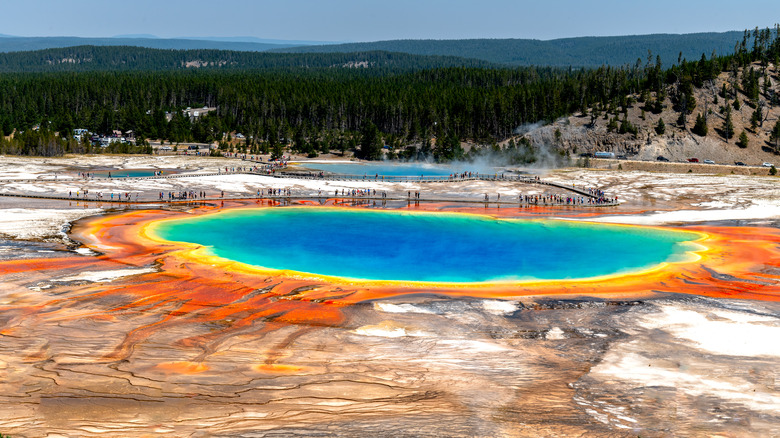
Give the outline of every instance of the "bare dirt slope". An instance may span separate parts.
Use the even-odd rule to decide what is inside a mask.
[[[737,161],[760,166],[764,161],[780,165],[780,154],[770,133],[780,118],[780,105],[772,105],[772,95],[780,84],[777,67],[770,64],[767,69],[770,82],[769,93],[764,93],[763,78],[760,79],[761,91],[758,102],[752,102],[737,86],[736,95],[740,103],[738,110],[733,106],[734,98],[729,99],[735,135],[728,140],[721,134],[725,118],[725,100],[720,94],[725,83],[730,90],[738,81],[732,73],[724,72],[715,80],[694,91],[696,106],[684,127],[677,123],[680,113],[674,110],[670,97],[673,85],[669,87],[663,110],[660,114],[654,114],[646,108],[639,95],[629,96],[636,101],[629,106],[624,114],[620,108],[615,109],[618,114],[601,114],[592,126],[590,113],[579,113],[526,134],[536,143],[543,143],[564,149],[573,157],[586,153],[601,151],[613,152],[637,160],[655,160],[660,155],[673,161],[684,162],[689,158],[708,159],[720,164],[732,165]],[[608,123],[616,116],[622,121],[624,117],[638,128],[637,134],[609,132]],[[699,112],[707,118],[708,132],[704,137],[691,132]],[[751,129],[751,118],[756,105],[762,105],[763,118],[756,130]],[[737,143],[743,130],[749,139],[747,148],[739,147]],[[660,118],[664,120],[666,129],[664,134],[656,133],[655,128]],[[757,64],[752,67],[761,74],[764,68]],[[741,78],[744,72],[740,71],[736,77]]]

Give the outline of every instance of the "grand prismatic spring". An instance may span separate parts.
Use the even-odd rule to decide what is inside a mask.
[[[775,206],[720,210],[691,204],[709,202],[699,187],[720,187],[722,202],[773,190],[772,180],[681,176],[674,196],[652,198],[671,182],[656,175],[592,172],[550,174],[545,177],[565,184],[575,178],[619,190],[626,203],[609,207],[524,205],[479,201],[487,187],[515,200],[519,193],[541,196],[552,188],[507,182],[373,183],[389,200],[319,196],[323,192],[363,187],[364,182],[326,182],[207,172],[184,178],[89,182],[97,187],[113,183],[118,191],[147,187],[147,201],[132,205],[80,200],[42,200],[22,211],[14,198],[0,198],[4,214],[25,217],[29,227],[44,227],[43,214],[69,223],[66,245],[35,237],[0,240],[0,432],[17,436],[552,436],[667,436],[676,435],[773,436],[780,429],[776,335],[780,334],[780,237]],[[183,181],[212,195],[198,201],[158,202],[157,190]],[[256,196],[258,189],[293,187],[301,196]],[[35,186],[55,194],[70,188],[62,178]],[[423,201],[406,201],[408,191],[424,191]],[[19,191],[32,186],[27,182],[11,187]]]
[[[405,213],[311,207],[238,210],[157,224],[152,233],[166,240],[189,242],[207,246],[213,255],[269,269],[294,271],[325,276],[380,281],[468,283],[504,281],[583,279],[654,268],[662,263],[687,260],[696,246],[689,241],[701,239],[696,233],[647,228],[560,221],[501,220],[483,216],[434,213]]]

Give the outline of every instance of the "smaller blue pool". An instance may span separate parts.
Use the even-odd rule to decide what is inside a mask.
[[[408,163],[374,162],[367,163],[359,162],[326,163],[322,162],[297,162],[296,165],[306,169],[344,175],[390,176],[429,177],[442,177],[465,172],[492,173],[496,170],[492,168],[487,169],[483,166],[477,167],[464,163],[457,165],[446,165],[427,163]]]
[[[176,170],[162,169],[113,169],[111,170],[104,170],[89,172],[91,174],[96,178],[129,178],[142,177],[163,176],[178,173]]]

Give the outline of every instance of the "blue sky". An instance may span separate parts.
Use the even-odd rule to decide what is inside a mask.
[[[489,0],[474,1],[460,0],[319,0],[12,0],[0,0],[3,18],[0,33],[24,36],[109,36],[121,34],[152,34],[161,37],[194,36],[251,36],[271,39],[337,41],[369,41],[393,39],[520,38],[550,39],[563,37],[722,31],[759,27],[772,27],[780,18],[780,1],[774,0],[641,0],[539,0],[535,1]]]

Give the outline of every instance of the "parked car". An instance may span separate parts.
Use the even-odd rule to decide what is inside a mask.
[[[658,156],[657,159],[657,161],[665,162],[669,162],[670,160],[667,158],[663,156]]]
[[[699,159],[697,158],[690,158],[689,157],[688,162],[694,163],[698,163],[699,161]]]
[[[625,155],[617,155],[616,159],[620,159],[624,160],[627,159],[627,156]]]
[[[707,164],[715,164],[714,160],[706,159],[702,161],[704,162],[702,163]]]
[[[738,161],[734,163],[736,164],[734,165],[739,166],[745,166],[745,163],[740,161]]]
[[[767,162],[763,162],[762,165],[764,167],[773,167],[775,166],[771,163]]]

